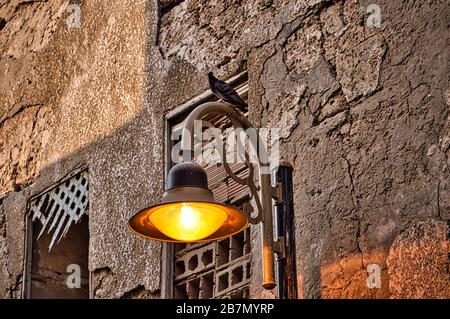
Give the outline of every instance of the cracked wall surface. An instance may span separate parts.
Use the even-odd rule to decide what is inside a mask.
[[[216,0],[114,1],[107,6],[99,1],[81,3],[82,23],[80,29],[66,29],[67,1],[15,1],[0,2],[1,47],[0,72],[6,75],[0,82],[0,193],[4,198],[1,208],[0,229],[0,250],[4,281],[0,287],[3,297],[21,297],[16,288],[22,279],[23,223],[12,218],[24,214],[27,199],[81,164],[88,164],[91,184],[90,221],[90,269],[93,274],[92,294],[95,298],[157,297],[160,279],[160,252],[158,244],[136,238],[126,230],[127,214],[155,201],[163,186],[163,160],[164,114],[207,90],[206,73],[211,70],[220,78],[229,78],[244,70],[249,70],[249,118],[256,126],[280,128],[281,157],[294,165],[294,195],[299,295],[305,298],[379,298],[450,297],[448,281],[448,222],[450,218],[450,55],[450,8],[445,0],[406,1],[326,0]],[[260,259],[258,249],[253,249],[251,297],[273,298],[276,293],[260,288]],[[367,6],[377,3],[382,11],[380,27],[368,27]],[[374,264],[380,268],[380,287],[369,288],[367,267]],[[258,246],[258,230],[252,229],[252,237]]]
[[[80,28],[69,28],[68,20],[73,13],[68,6],[69,1],[56,0],[15,0],[0,2],[0,74],[0,171],[1,225],[0,244],[1,258],[0,297],[21,298],[23,269],[25,261],[25,216],[30,198],[44,191],[81,166],[87,166],[90,183],[89,217],[90,223],[89,269],[92,274],[91,296],[95,298],[114,298],[127,297],[147,298],[159,296],[160,244],[139,239],[127,230],[126,222],[129,214],[144,207],[162,187],[162,173],[159,179],[146,173],[154,165],[155,172],[160,170],[162,146],[155,137],[153,128],[163,125],[158,117],[145,111],[147,78],[147,57],[146,50],[148,42],[149,8],[145,2],[123,1],[104,3],[100,1],[70,1],[80,7]],[[107,277],[97,269],[111,269]],[[105,281],[111,287],[105,288]]]
[[[428,272],[420,280],[426,281],[430,271],[416,266],[410,259],[404,259],[410,266],[387,261],[399,257],[402,246],[392,244],[402,239],[411,223],[422,222],[428,225],[448,221],[448,188],[449,172],[448,149],[449,26],[448,21],[449,9],[444,1],[407,1],[400,3],[377,1],[381,9],[382,21],[379,29],[366,26],[368,1],[235,1],[223,2],[183,1],[162,14],[159,41],[161,71],[168,79],[176,68],[183,68],[196,82],[204,71],[211,69],[223,77],[229,77],[247,66],[249,73],[250,119],[259,126],[281,127],[282,157],[293,163],[295,168],[295,197],[298,268],[301,296],[308,298],[369,298],[449,296],[448,290],[441,294],[424,284],[424,293],[409,287],[392,274],[409,271]],[[367,287],[367,265],[379,264],[381,288]],[[442,257],[447,253],[446,236],[431,243],[433,252]],[[438,286],[449,284],[443,273],[430,272]],[[167,109],[182,101],[181,97],[167,102]],[[411,242],[420,246],[422,239],[417,233]],[[256,287],[253,294],[269,296]],[[436,262],[444,269],[446,260],[442,258]],[[184,89],[191,96],[195,94],[190,90]],[[421,258],[419,248],[417,258]]]

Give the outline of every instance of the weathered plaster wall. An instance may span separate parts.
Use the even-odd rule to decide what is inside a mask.
[[[160,246],[135,237],[125,229],[127,214],[155,200],[163,185],[163,117],[165,113],[207,89],[206,72],[212,69],[220,78],[228,78],[248,68],[250,118],[256,126],[281,127],[282,157],[294,164],[296,227],[300,295],[306,298],[450,297],[449,265],[450,175],[450,80],[449,76],[450,10],[447,1],[375,1],[381,8],[381,28],[370,28],[365,24],[367,1],[345,0],[278,0],[237,1],[175,0],[153,1],[81,2],[82,24],[80,29],[66,29],[67,2],[51,0],[41,2],[18,0],[0,4],[0,16],[6,23],[0,32],[0,72],[5,75],[0,84],[0,193],[4,195],[0,210],[0,262],[2,267],[1,294],[5,297],[19,297],[23,257],[23,216],[27,199],[80,165],[87,164],[90,172],[90,224],[91,238],[90,267],[93,272],[93,288],[96,297],[154,297],[159,287]],[[251,296],[273,297],[274,293],[261,290],[258,252],[255,248]],[[381,269],[381,288],[368,289],[368,264],[378,264]],[[256,226],[252,235],[258,239]]]
[[[366,24],[368,1],[170,1],[174,6],[163,12],[159,40],[160,57],[156,62],[163,80],[159,87],[168,99],[161,103],[169,109],[207,87],[203,75],[210,68],[224,79],[247,67],[249,74],[250,117],[255,124],[281,128],[282,156],[294,164],[298,270],[301,295],[307,298],[441,297],[450,296],[448,222],[450,209],[448,205],[449,161],[449,114],[448,93],[450,88],[449,67],[449,5],[444,1],[375,1],[381,7],[381,28],[369,28]],[[381,288],[368,289],[368,264],[377,264],[381,270]],[[270,296],[258,288],[258,274],[255,274],[252,296]],[[185,83],[204,83],[198,90]],[[260,268],[257,255],[254,259],[254,270]]]
[[[161,119],[145,111],[145,96],[147,81],[148,7],[145,1],[80,1],[81,17],[81,28],[68,28],[67,22],[72,12],[66,12],[68,1],[53,0],[43,1],[16,0],[0,2],[0,17],[4,22],[0,34],[0,72],[2,76],[0,84],[0,193],[2,197],[1,211],[0,256],[1,270],[0,297],[20,297],[24,255],[24,217],[28,199],[61,179],[74,169],[83,165],[89,168],[90,198],[90,244],[89,267],[93,274],[93,293],[95,297],[153,297],[158,295],[160,248],[158,244],[140,239],[130,233],[126,226],[128,214],[141,208],[157,195],[162,185],[161,158],[162,146],[153,128],[162,128]]]

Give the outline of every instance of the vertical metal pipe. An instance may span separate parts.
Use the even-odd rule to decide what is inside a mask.
[[[275,174],[275,181],[282,184],[282,199],[281,203],[275,205],[276,225],[276,234],[277,238],[284,237],[285,247],[285,255],[277,259],[277,277],[278,287],[277,291],[279,299],[297,299],[298,297],[296,258],[295,233],[293,199],[293,186],[292,173],[293,169],[291,165],[287,163],[282,163],[278,168]]]
[[[260,174],[261,196],[263,211],[261,228],[262,234],[262,251],[263,273],[263,287],[269,290],[275,288],[276,284],[275,280],[274,261],[274,251],[273,247],[274,243],[273,236],[273,216],[272,205],[271,182],[271,174]]]

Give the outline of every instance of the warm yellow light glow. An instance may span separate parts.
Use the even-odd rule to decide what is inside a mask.
[[[186,204],[182,204],[180,215],[180,222],[181,228],[187,231],[191,232],[198,224],[198,215],[190,206]]]
[[[168,205],[164,205],[155,209],[148,217],[149,222],[153,224],[157,229],[165,235],[176,240],[189,242],[203,239],[215,233],[226,221],[228,217],[227,211],[219,206],[207,203],[195,202],[197,203],[175,203]]]

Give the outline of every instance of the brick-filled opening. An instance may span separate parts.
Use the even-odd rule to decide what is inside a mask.
[[[179,261],[175,263],[175,276],[177,276],[183,274],[185,271],[185,266],[184,262],[180,261]]]
[[[185,283],[181,283],[175,287],[174,294],[174,298],[179,299],[188,299],[187,286],[187,284]]]
[[[229,242],[230,242],[228,238],[227,238],[218,242],[218,247],[217,264],[218,266],[222,266],[228,263],[229,259]]]
[[[212,243],[182,244],[176,244],[174,286],[174,298],[193,299],[202,298],[246,298],[250,282],[251,271],[250,262],[250,229],[248,228],[242,232],[227,238]]]
[[[202,257],[202,260],[203,266],[206,266],[212,263],[213,261],[213,250],[208,250],[207,252],[206,250]]]
[[[225,273],[219,276],[218,285],[218,292],[220,292],[228,288],[229,284],[228,277],[228,273]]]
[[[231,273],[231,284],[234,285],[235,285],[239,283],[243,280],[243,269],[242,265],[239,265],[239,266],[233,269]]]
[[[192,299],[198,299],[200,294],[200,278],[194,278],[188,282],[187,288],[187,292],[188,296]]]
[[[193,255],[189,260],[188,265],[188,269],[192,271],[196,269],[198,266],[198,257],[197,255]]]
[[[230,258],[233,260],[240,257],[244,255],[244,250],[245,242],[243,237],[244,235],[245,234],[242,233],[238,234],[234,237],[231,238],[231,243],[230,254],[231,254]]]
[[[213,297],[214,296],[213,292],[214,284],[214,272],[209,272],[201,277],[201,291],[200,298],[203,299],[208,299]]]

